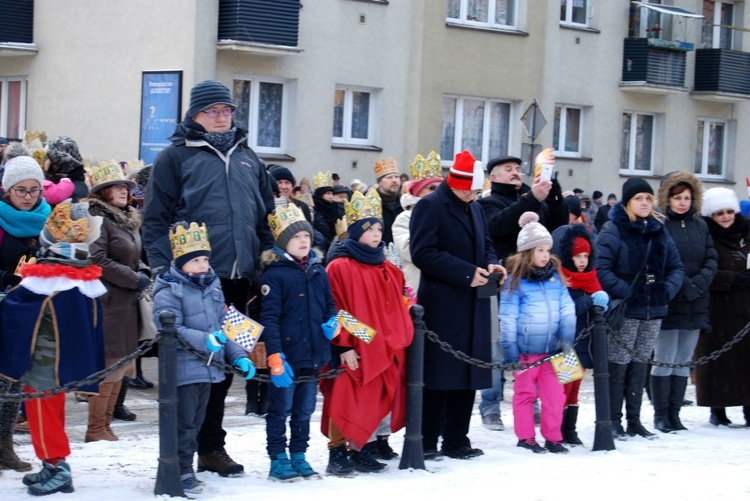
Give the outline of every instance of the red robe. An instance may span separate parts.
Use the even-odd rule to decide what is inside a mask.
[[[406,386],[406,348],[412,343],[414,332],[413,323],[403,298],[404,282],[403,272],[386,260],[381,265],[367,265],[347,256],[333,260],[327,267],[333,297],[337,308],[346,310],[356,318],[377,331],[370,345],[343,330],[331,343],[343,347],[351,347],[360,355],[359,368],[354,372],[345,365],[341,366],[345,371],[332,380],[321,380],[320,386],[324,399],[321,427],[324,435],[328,436],[329,418],[354,448],[359,449],[366,444],[382,420],[392,411],[391,431],[398,431],[405,426]]]

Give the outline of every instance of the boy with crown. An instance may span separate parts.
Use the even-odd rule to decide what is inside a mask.
[[[157,277],[154,286],[154,321],[160,329],[159,314],[164,311],[174,312],[177,335],[195,350],[213,354],[211,359],[232,364],[246,373],[245,379],[251,379],[256,372],[243,348],[232,342],[227,343],[227,338],[222,331],[226,309],[220,281],[210,266],[211,249],[205,224],[178,222],[170,229],[169,238],[171,243],[173,258],[169,271]],[[193,468],[193,458],[198,449],[197,436],[204,420],[212,383],[223,381],[226,375],[214,365],[207,364],[178,345],[177,358],[177,372],[178,418],[177,429],[179,465],[183,491],[187,494],[196,494],[202,491],[204,483],[196,478]]]
[[[329,341],[334,335],[336,310],[321,253],[312,246],[313,229],[297,206],[279,207],[267,218],[276,242],[275,247],[261,254],[261,291],[262,295],[260,323],[265,326],[263,333],[271,376],[268,413],[266,419],[267,451],[271,461],[269,480],[287,482],[321,477],[307,462],[305,455],[309,441],[310,419],[316,406],[317,383],[315,379],[303,382],[293,381],[293,376],[315,376],[330,361],[331,351]],[[290,417],[290,439],[287,445],[286,419]]]
[[[92,264],[88,246],[99,237],[102,218],[89,215],[87,203],[66,203],[59,205],[52,211],[39,238],[40,249],[35,263],[30,260],[20,268],[21,280],[0,303],[0,375],[14,381],[22,381],[26,393],[45,392],[72,382],[84,380],[105,368],[102,335],[102,312],[98,297],[107,292],[100,279],[102,268]],[[37,456],[43,461],[40,472],[26,474],[22,480],[30,495],[41,496],[59,492],[70,493],[74,491],[70,466],[65,461],[71,450],[65,429],[65,393],[61,392],[30,400],[25,405],[32,443]],[[78,386],[78,392],[93,394],[98,393],[98,384]]]
[[[376,191],[372,189],[366,196],[356,191],[346,206],[348,237],[332,246],[329,253],[327,270],[336,307],[345,310],[358,320],[375,330],[376,334],[367,341],[341,329],[341,334],[333,339],[332,367],[345,370],[333,380],[321,381],[324,404],[321,425],[323,433],[329,438],[329,462],[327,473],[345,477],[355,470],[365,472],[380,472],[386,467],[372,456],[372,443],[377,441],[376,432],[381,421],[392,413],[390,431],[399,431],[405,425],[406,349],[412,342],[414,329],[404,297],[404,277],[400,269],[385,259],[381,200]],[[347,452],[347,441],[352,453]]]

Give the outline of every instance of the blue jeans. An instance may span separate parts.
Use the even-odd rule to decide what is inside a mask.
[[[500,405],[500,401],[504,400],[503,394],[505,381],[504,371],[492,369],[492,387],[481,390],[481,400],[478,407],[481,417],[494,414],[501,416]],[[502,363],[503,359],[502,348],[499,341],[491,343],[491,357],[493,363]]]
[[[285,453],[287,448],[286,421],[290,416],[290,432],[289,453],[306,452],[308,446],[310,431],[310,418],[316,407],[317,381],[313,380],[309,382],[295,383],[286,388],[277,388],[273,383],[269,383],[269,406],[266,418],[267,450],[270,457],[275,457],[279,454]],[[295,377],[316,375],[316,371],[312,369],[294,369]]]

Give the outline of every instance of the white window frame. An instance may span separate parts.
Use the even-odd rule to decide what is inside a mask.
[[[632,110],[623,110],[622,114],[628,113],[631,115],[630,122],[630,139],[628,149],[628,166],[625,168],[620,167],[620,174],[653,174],[655,161],[657,157],[657,147],[661,133],[661,115],[651,112],[644,112]],[[653,117],[652,127],[651,148],[649,160],[649,169],[638,169],[634,168],[635,158],[635,152],[637,141],[637,125],[639,116],[649,116]]]
[[[505,99],[489,98],[474,96],[468,96],[449,94],[445,94],[443,98],[456,99],[454,139],[453,149],[454,155],[464,149],[462,144],[463,134],[463,125],[464,102],[467,100],[479,100],[484,101],[484,109],[482,137],[482,152],[471,152],[477,159],[485,163],[490,160],[489,145],[490,145],[489,136],[490,136],[492,104],[497,103],[509,105],[508,130],[508,134],[507,141],[509,150],[512,143],[512,134],[514,119],[516,114],[515,105],[513,101]],[[443,158],[441,161],[442,165],[448,167],[453,164],[453,158]],[[511,154],[508,150],[506,154]]]
[[[21,82],[19,118],[19,137],[13,139],[22,139],[26,126],[27,92],[27,77],[23,76],[17,76],[13,77],[0,77],[0,137],[8,137],[9,85],[10,82]]]
[[[732,5],[733,7],[732,17],[733,17],[731,25],[735,25],[737,21],[738,11],[737,6],[734,0],[713,0],[714,8],[714,17],[712,21],[713,27],[712,26],[711,48],[721,48],[721,31],[722,29],[719,25],[723,23],[721,19],[722,13],[722,8],[724,4]],[[734,45],[734,30],[729,30],[727,37],[727,43],[728,47],[723,47],[726,49],[733,49]]]
[[[381,98],[382,90],[375,88],[347,85],[336,85],[335,91],[345,91],[342,129],[343,133],[343,137],[337,137],[332,135],[332,145],[376,146],[380,138],[381,110]],[[365,92],[370,94],[368,118],[368,138],[352,138],[353,92]]]
[[[284,154],[288,152],[291,134],[290,127],[291,127],[294,105],[293,101],[294,89],[294,80],[273,77],[242,75],[235,75],[234,80],[246,81],[251,83],[248,116],[248,144],[257,154]],[[258,141],[259,130],[258,125],[260,90],[261,83],[283,84],[282,102],[281,125],[279,147],[259,146]]]
[[[517,30],[519,25],[519,9],[521,0],[508,0],[508,2],[513,4],[513,22],[510,24],[503,24],[495,23],[494,20],[496,17],[496,5],[494,0],[487,0],[488,4],[488,21],[484,22],[468,19],[468,0],[460,0],[459,17],[457,18],[445,17],[449,23],[464,25],[469,27],[486,28],[505,30]]]
[[[593,0],[583,0],[586,4],[585,8],[586,12],[585,16],[587,20],[583,23],[572,22],[573,12],[573,3],[578,0],[560,0],[562,5],[562,1],[566,1],[566,7],[565,18],[560,20],[560,24],[564,26],[590,28],[590,20],[593,15]]]
[[[696,127],[703,122],[702,153],[700,172],[695,172],[696,176],[703,179],[727,179],[728,151],[728,140],[730,132],[730,124],[728,120],[724,119],[704,117],[699,117],[696,123]],[[722,161],[720,174],[712,174],[708,173],[708,166],[710,135],[709,131],[712,124],[721,124],[723,128],[721,151],[721,155]],[[696,143],[696,151],[698,146]]]
[[[560,109],[560,122],[557,141],[558,142],[558,150],[555,151],[555,155],[561,157],[568,157],[579,158],[583,156],[583,146],[586,129],[585,126],[586,123],[587,107],[576,105],[569,105],[559,104],[554,107]],[[580,111],[578,124],[579,134],[578,149],[575,151],[569,150],[565,150],[565,140],[567,129],[567,110],[576,109]],[[559,149],[562,145],[562,150]],[[553,128],[554,131],[554,123]]]

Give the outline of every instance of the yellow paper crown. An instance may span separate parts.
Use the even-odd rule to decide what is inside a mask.
[[[442,169],[440,157],[435,151],[431,151],[426,159],[419,154],[416,157],[410,166],[411,170],[411,180],[423,180],[438,177],[442,177]]]
[[[124,173],[127,177],[134,171],[144,168],[144,162],[141,160],[134,160],[127,162],[124,168]]]
[[[89,183],[92,189],[93,188],[104,183],[112,183],[126,180],[121,166],[117,161],[113,160],[110,162],[101,162],[99,165],[89,166],[87,170],[89,178]]]
[[[45,225],[45,230],[52,238],[44,237],[51,242],[61,242],[78,243],[87,242],[86,238],[90,232],[89,223],[87,216],[88,207],[85,208],[86,214],[81,214],[81,209],[78,205],[74,208],[71,203],[66,203],[55,206]],[[75,208],[76,214],[72,214]],[[74,215],[79,217],[74,219]]]
[[[350,201],[345,203],[345,211],[348,224],[350,225],[362,219],[373,218],[382,219],[382,202],[377,190],[372,189],[365,195],[358,191],[354,192]]]
[[[170,230],[170,240],[174,260],[189,253],[200,251],[211,251],[206,224],[204,223],[199,226],[196,222],[192,222],[187,230],[181,225],[177,225],[176,228]]]
[[[332,175],[330,171],[326,171],[325,173],[321,172],[313,176],[314,189],[318,190],[316,189],[323,187],[333,187],[333,180]]]
[[[268,223],[275,239],[277,240],[282,233],[294,223],[299,222],[307,222],[301,210],[295,204],[291,204],[287,207],[281,206],[275,209],[275,214],[268,214]]]
[[[389,174],[398,174],[398,169],[396,161],[391,157],[387,159],[383,158],[375,162],[374,167],[375,176],[377,180]]]

